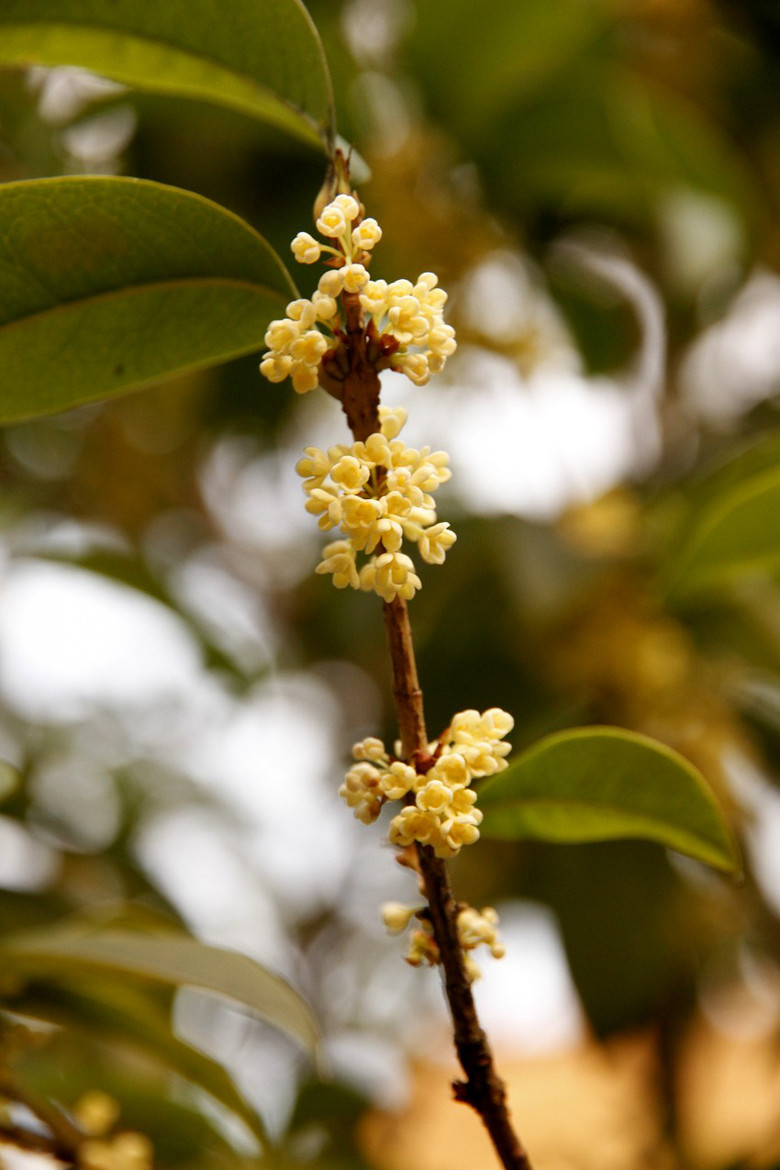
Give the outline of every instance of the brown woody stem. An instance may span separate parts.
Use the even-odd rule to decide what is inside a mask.
[[[71,1163],[77,1160],[82,1134],[59,1109],[46,1099],[21,1086],[15,1079],[9,1067],[4,1064],[0,1069],[0,1097],[25,1107],[27,1111],[46,1127],[47,1133],[41,1133],[14,1122],[7,1114],[7,1110],[3,1110],[3,1116],[0,1120],[0,1135],[10,1144],[29,1151],[47,1153],[61,1161]]]
[[[434,935],[441,956],[445,991],[451,1013],[456,1051],[467,1080],[453,1083],[454,1098],[470,1105],[481,1117],[503,1166],[508,1170],[531,1170],[530,1161],[510,1122],[504,1085],[496,1072],[489,1043],[478,1019],[457,929],[457,908],[452,895],[446,864],[427,846],[417,844],[417,856]],[[428,740],[424,719],[423,696],[418,677],[411,629],[406,602],[398,597],[382,606],[392,667],[393,694],[405,760],[427,754]],[[339,395],[350,428],[356,440],[364,441],[379,428],[379,379],[376,369],[367,358],[358,298],[345,298],[347,323],[343,360],[344,372]]]
[[[457,930],[457,908],[452,894],[446,865],[429,847],[417,844],[417,855],[435,939],[439,948],[444,975],[444,985],[453,1024],[455,1048],[467,1081],[452,1084],[456,1099],[471,1105],[481,1117],[503,1166],[510,1170],[532,1170],[529,1159],[511,1124],[504,1085],[496,1072],[488,1040],[479,1022]],[[392,603],[384,603],[384,617],[392,666],[393,692],[401,736],[404,757],[410,761],[418,753],[426,753],[428,742],[424,718],[422,693],[418,678],[407,605],[397,597]]]

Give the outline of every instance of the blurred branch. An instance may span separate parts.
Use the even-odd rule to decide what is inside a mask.
[[[42,1124],[49,1133],[41,1133],[13,1121],[6,1112],[0,1119],[0,1133],[19,1148],[37,1152],[46,1152],[61,1160],[72,1163],[77,1160],[82,1135],[77,1127],[72,1124],[62,1111],[46,1099],[19,1084],[8,1066],[0,1064],[0,1095],[12,1104],[21,1106]]]

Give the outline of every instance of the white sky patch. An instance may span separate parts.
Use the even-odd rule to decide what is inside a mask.
[[[313,568],[310,547],[306,538],[316,534],[316,524],[304,509],[305,498],[295,465],[302,456],[304,443],[284,446],[272,454],[259,454],[254,444],[245,440],[225,439],[215,445],[201,470],[201,486],[209,509],[226,537],[236,548],[251,551],[254,559],[254,570],[264,585],[270,578],[276,585],[294,585]],[[335,442],[344,438],[340,434],[329,441]]]
[[[34,67],[28,70],[27,75],[30,87],[39,91],[38,113],[43,120],[53,124],[62,124],[75,118],[94,100],[114,97],[127,91],[127,87],[80,68],[68,66],[50,68]]]
[[[564,370],[546,369],[524,382],[512,361],[479,351],[463,354],[458,370],[458,383],[442,389],[428,387],[408,393],[393,374],[387,384],[393,404],[409,404],[411,418],[403,436],[411,446],[427,442],[450,452],[453,478],[447,489],[461,497],[464,507],[481,514],[515,514],[541,520],[554,518],[571,503],[595,497],[634,473],[654,456],[659,436],[652,416],[644,427],[638,425],[637,404],[630,391],[609,379],[591,379]]]
[[[87,755],[74,750],[60,756],[50,757],[39,763],[31,782],[31,789],[37,804],[44,808],[48,817],[53,816],[83,848],[98,851],[109,846],[114,839],[120,823],[121,807],[115,784],[110,774]]]
[[[208,634],[211,639],[242,668],[248,671],[256,670],[273,662],[278,638],[258,592],[232,574],[219,548],[212,546],[200,550],[170,570],[168,584],[177,600]]]
[[[5,1170],[62,1170],[63,1163],[52,1156],[23,1150],[9,1143],[0,1142],[0,1166]]]
[[[564,370],[574,373],[581,369],[581,359],[560,312],[545,291],[540,274],[519,254],[507,250],[492,253],[472,271],[457,293],[468,322],[486,336],[503,345],[519,345],[526,349],[529,364],[540,368]]]
[[[586,1022],[569,970],[556,920],[551,911],[544,906],[528,902],[516,902],[499,905],[499,932],[508,952],[501,960],[493,960],[485,948],[478,948],[473,954],[482,972],[482,977],[475,985],[475,996],[483,1025],[498,1047],[504,1051],[540,1055],[573,1047],[585,1038]]]
[[[453,463],[459,476],[458,489],[464,501],[471,501],[481,513],[514,512],[537,518],[552,518],[573,501],[595,497],[621,479],[633,461],[634,450],[630,404],[625,392],[606,382],[588,385],[580,376],[563,373],[539,373],[524,387],[507,369],[485,369],[481,393],[465,401],[450,441]]]
[[[155,706],[172,694],[186,693],[200,668],[200,651],[184,625],[162,605],[133,590],[71,566],[21,560],[10,565],[2,585],[0,612],[0,689],[9,705],[18,713],[35,720],[67,721],[83,716],[92,709],[129,705]]]
[[[24,891],[37,891],[45,888],[55,875],[59,864],[56,852],[41,842],[36,840],[16,821],[0,815],[0,888]]]
[[[143,862],[201,938],[212,944],[237,949],[279,970],[289,965],[289,943],[273,904],[254,877],[229,824],[220,824],[212,812],[199,808],[182,808],[152,818],[141,832],[136,848]]]
[[[734,271],[745,251],[745,234],[742,222],[735,205],[722,198],[689,188],[678,188],[660,200],[658,218],[664,263],[669,274],[678,288],[689,294],[694,294],[709,280],[722,278],[724,272]]]
[[[776,912],[780,912],[780,793],[746,755],[731,751],[724,760],[734,796],[741,804],[745,813],[746,829],[745,838],[750,851],[753,872],[766,898]]]
[[[176,762],[220,796],[244,818],[251,835],[252,859],[288,908],[308,913],[333,899],[345,878],[351,851],[349,817],[337,796],[340,718],[338,707],[327,688],[306,675],[277,678],[259,689],[248,701],[235,704],[208,733],[194,738],[189,754],[185,749]]]
[[[402,36],[414,19],[413,11],[407,0],[353,0],[344,7],[341,22],[342,31],[354,55],[362,62],[383,61],[390,57],[398,45]]]
[[[411,390],[403,376],[390,372],[382,376],[391,403],[406,405],[411,415],[403,437],[409,445],[429,444],[450,452],[453,478],[448,489],[460,495],[465,509],[483,514],[514,514],[551,521],[571,504],[594,498],[618,484],[650,470],[661,451],[656,402],[664,383],[666,342],[662,303],[656,289],[628,257],[597,242],[572,238],[557,244],[554,260],[560,270],[613,299],[625,300],[637,316],[642,340],[627,369],[613,377],[590,377],[581,372],[581,361],[562,320],[533,269],[512,252],[497,252],[475,269],[459,291],[467,318],[478,328],[509,348],[527,338],[530,348],[526,358],[503,357],[478,347],[464,347],[452,362],[450,386],[433,383],[420,390]]]
[[[696,418],[713,425],[729,429],[738,417],[759,402],[780,390],[780,277],[770,273],[758,271],[750,278],[721,321],[711,326],[690,347],[681,367],[680,378],[683,401]]]
[[[95,114],[61,131],[61,142],[72,162],[85,173],[117,174],[120,169],[119,156],[129,145],[137,128],[137,116],[133,108],[128,105],[115,107]]]
[[[383,1038],[364,1032],[345,1030],[332,1037],[326,1047],[328,1062],[334,1076],[343,1082],[351,1085],[358,1091],[368,1095],[377,1106],[388,1109],[399,1108],[407,1102],[407,1070],[406,1061],[396,1045]]]

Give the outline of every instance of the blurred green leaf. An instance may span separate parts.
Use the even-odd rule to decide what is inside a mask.
[[[204,1090],[238,1116],[264,1147],[268,1140],[262,1121],[237,1090],[232,1080],[221,1066],[175,1036],[171,1027],[171,989],[155,986],[133,986],[124,981],[89,979],[85,993],[32,981],[10,1004],[16,1012],[91,1036],[109,1047],[129,1044]]]
[[[780,564],[780,530],[777,519],[780,508],[780,470],[775,468],[726,488],[715,496],[694,520],[671,573],[671,592],[678,594],[725,583],[743,575],[777,568]]]
[[[457,125],[471,128],[489,122],[520,98],[529,98],[568,68],[603,33],[604,17],[597,4],[584,5],[577,0],[558,0],[554,5],[545,0],[526,0],[520,5],[511,0],[499,0],[492,12],[492,20],[475,20],[472,0],[449,0],[445,6],[433,0],[419,0],[408,49],[432,91],[431,96]],[[495,33],[499,21],[502,35]]]
[[[56,1107],[70,1110],[83,1094],[98,1088],[121,1104],[119,1131],[139,1130],[152,1140],[154,1148],[154,1166],[168,1170],[178,1166],[192,1170],[193,1166],[233,1167],[247,1164],[238,1160],[226,1134],[221,1134],[206,1110],[201,1110],[183,1085],[172,1085],[168,1070],[156,1060],[149,1061],[137,1050],[119,1043],[115,1037],[103,1037],[70,1028],[57,1028],[43,1033],[39,1028],[36,1041],[25,1045],[13,1060],[13,1076],[34,1099],[49,1101]]]
[[[282,1148],[283,1152],[289,1154],[290,1166],[301,1164],[295,1152],[304,1149],[315,1140],[321,1148],[316,1164],[321,1170],[371,1170],[360,1149],[359,1132],[360,1119],[370,1107],[370,1100],[354,1088],[342,1083],[314,1080],[302,1083]]]
[[[685,497],[689,511],[699,511],[710,505],[730,489],[734,489],[762,473],[770,471],[780,466],[780,433],[772,429],[765,429],[744,439],[728,434],[706,436],[706,440],[714,450],[703,454],[701,470],[694,474],[685,484]]]
[[[488,836],[512,840],[527,838],[564,842],[579,842],[631,837],[650,839],[721,869],[734,872],[739,869],[738,855],[727,825],[714,796],[701,774],[676,752],[647,737],[612,727],[587,727],[548,736],[514,760],[505,771],[480,788],[480,806],[484,812],[483,832]]]
[[[523,207],[536,200],[552,200],[566,215],[599,214],[644,227],[657,213],[663,199],[681,190],[720,198],[730,205],[753,211],[756,197],[736,149],[700,109],[615,63],[596,59],[580,62],[569,76],[527,107],[518,109],[497,128],[508,140],[506,184]]]
[[[87,177],[37,180],[0,185],[0,364],[5,372],[0,398],[0,422],[61,410],[262,348],[265,327],[295,290],[281,262],[263,238],[237,216],[199,196],[151,182],[122,178]]]
[[[79,66],[139,88],[212,100],[278,125],[315,145],[327,144],[333,133],[332,93],[327,67],[318,33],[300,0],[226,0],[218,6],[206,0],[59,0],[5,0],[0,11],[0,62],[11,66],[62,65]]]
[[[246,956],[206,945],[186,936],[174,934],[149,935],[131,931],[105,931],[89,933],[74,927],[61,927],[55,930],[44,930],[3,938],[1,949],[7,970],[23,977],[70,981],[86,979],[93,975],[136,979],[145,984],[173,987],[187,986],[224,996],[291,1036],[314,1055],[318,1041],[318,1027],[305,1001],[286,982]]]
[[[650,843],[633,839],[566,845],[525,842],[522,865],[513,894],[549,905],[561,929],[567,960],[590,1025],[600,1037],[628,1029],[641,1029],[653,1021],[669,1022],[675,1005],[695,997],[695,979],[707,946],[707,923],[693,885],[681,878],[665,851]]]
[[[666,85],[656,69],[646,75],[638,65],[643,55],[632,40],[631,19],[617,20],[613,4],[591,3],[499,0],[491,9],[491,21],[477,21],[469,0],[454,0],[443,6],[431,0],[418,0],[416,21],[410,27],[407,49],[432,112],[484,171],[486,189],[508,209],[521,211],[526,222],[541,211],[565,218],[595,215],[646,231],[666,195],[681,190],[717,197],[755,219],[761,190],[745,161],[741,144],[730,139],[719,120],[673,85]]]
[[[2,803],[16,792],[20,782],[20,775],[17,769],[8,762],[4,760],[0,760],[0,803]]]

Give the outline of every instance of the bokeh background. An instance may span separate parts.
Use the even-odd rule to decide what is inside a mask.
[[[541,1170],[780,1167],[780,588],[772,564],[688,602],[672,599],[664,585],[689,515],[737,476],[777,463],[780,374],[780,12],[772,0],[577,0],[318,0],[309,5],[333,71],[340,129],[372,170],[360,194],[385,231],[373,272],[390,279],[436,270],[449,296],[460,347],[444,375],[422,390],[388,373],[384,401],[409,407],[408,442],[450,450],[454,475],[438,507],[460,537],[443,568],[429,568],[412,610],[430,730],[442,729],[456,709],[500,705],[514,714],[516,748],[559,728],[600,721],[642,731],[669,743],[703,769],[742,836],[747,877],[740,886],[646,843],[565,846],[480,844],[452,865],[457,891],[476,905],[499,905],[508,957],[485,962],[477,998],[507,1079],[518,1124]],[[277,1164],[365,1170],[493,1166],[477,1120],[447,1100],[454,1067],[437,975],[405,967],[399,941],[385,938],[377,908],[386,899],[414,900],[413,884],[375,830],[356,824],[336,795],[351,743],[369,733],[395,737],[377,598],[337,592],[313,572],[321,542],[293,468],[303,445],[344,441],[347,428],[333,400],[264,384],[251,357],[113,402],[7,428],[0,436],[0,752],[24,777],[0,815],[0,923],[7,932],[85,913],[104,923],[181,922],[201,939],[247,953],[284,975],[309,998],[323,1026],[329,1070],[318,1074],[279,1034],[212,1000],[180,991],[173,1006],[177,1034],[224,1064],[283,1144]],[[94,172],[134,174],[198,191],[243,215],[284,255],[295,232],[309,227],[323,159],[279,133],[207,105],[140,95],[80,72],[55,69],[0,74],[0,180]],[[207,1096],[167,1072],[164,1058],[111,1031],[108,1011],[83,988],[37,994],[41,1025],[13,1056],[20,1077],[67,1104],[97,1085],[121,1101],[123,1122],[150,1134],[163,1166],[242,1166],[254,1157],[250,1137]],[[23,989],[8,987],[8,1010],[35,1014]]]

